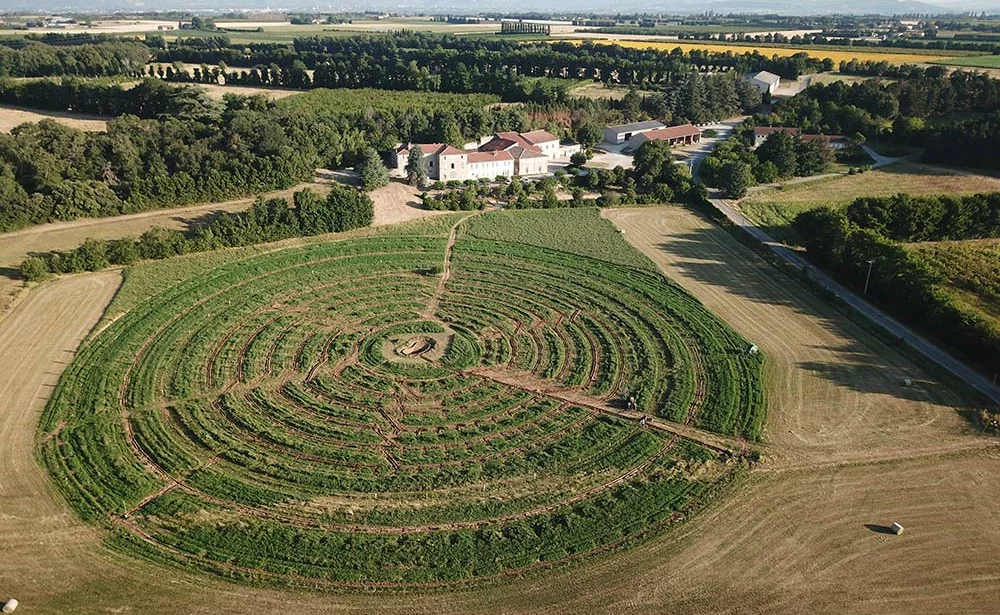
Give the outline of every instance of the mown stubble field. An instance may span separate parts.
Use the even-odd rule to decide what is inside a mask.
[[[333,595],[248,589],[120,557],[101,547],[97,536],[56,500],[33,456],[34,428],[51,386],[88,329],[97,321],[116,288],[116,273],[91,274],[51,282],[30,293],[0,324],[0,368],[7,375],[0,435],[7,444],[0,455],[0,539],[7,553],[0,568],[6,591],[34,613],[176,613],[246,613],[248,608],[299,613],[632,613],[846,613],[991,612],[1000,598],[1000,485],[994,478],[1000,469],[1000,456],[995,439],[974,435],[957,413],[969,403],[769,268],[719,228],[679,207],[607,212],[627,238],[675,280],[768,354],[771,384],[764,463],[728,497],[669,534],[633,550],[553,574],[480,589],[436,594]],[[908,526],[904,536],[892,537],[866,527],[895,522]],[[900,386],[904,374],[915,381],[912,389]]]

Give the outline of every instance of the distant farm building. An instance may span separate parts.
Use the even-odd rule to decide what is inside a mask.
[[[624,143],[630,139],[635,135],[651,131],[665,128],[665,125],[657,121],[645,121],[624,125],[610,126],[604,129],[604,142],[610,144],[615,145]]]
[[[639,148],[643,144],[650,141],[665,141],[671,146],[686,145],[700,142],[702,131],[692,124],[686,124],[682,125],[674,126],[648,131],[637,134],[628,140],[629,147],[634,150]]]
[[[773,127],[754,127],[754,148],[758,147],[763,144],[770,135],[776,133],[785,133],[793,136],[797,136],[804,141],[823,141],[832,149],[841,149],[845,147],[849,144],[849,139],[841,135],[801,134],[799,129],[794,127],[771,126]]]
[[[554,135],[546,131],[534,131],[526,133],[501,132],[482,139],[477,149],[463,150],[443,143],[419,144],[427,161],[429,179],[442,181],[476,179],[491,179],[501,176],[506,177],[540,175],[548,173],[549,160],[572,155],[581,148],[578,144],[565,145]],[[398,175],[404,174],[414,144],[402,144],[393,151],[392,170]]]
[[[780,76],[766,71],[762,71],[749,76],[751,83],[763,94],[772,94],[776,91],[780,84]]]

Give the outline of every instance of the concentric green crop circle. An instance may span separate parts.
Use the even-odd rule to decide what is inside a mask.
[[[751,428],[759,411],[757,360],[742,353],[745,343],[691,298],[653,273],[519,244],[460,237],[449,251],[444,237],[392,236],[312,245],[255,256],[192,277],[125,314],[84,347],[62,380],[42,425],[41,452],[59,487],[82,516],[106,529],[109,542],[125,552],[246,582],[336,587],[434,585],[519,572],[624,545],[637,536],[653,534],[697,505],[700,495],[732,470],[718,451],[673,434],[669,422],[740,436]],[[445,277],[423,273],[438,270],[449,254]],[[660,418],[640,425],[639,414]]]

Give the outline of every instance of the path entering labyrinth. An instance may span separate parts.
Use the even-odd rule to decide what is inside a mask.
[[[257,256],[193,277],[125,314],[81,350],[45,414],[42,455],[71,504],[87,519],[108,529],[110,544],[130,553],[247,581],[326,585],[400,585],[451,582],[518,571],[616,546],[680,519],[737,466],[724,453],[613,413],[634,395],[640,414],[734,437],[752,436],[760,417],[760,358],[744,354],[746,343],[686,294],[653,273],[515,243],[459,237],[388,236],[312,245]]]

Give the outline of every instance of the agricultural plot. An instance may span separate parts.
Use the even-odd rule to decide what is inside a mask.
[[[853,50],[847,51],[836,48],[826,47],[820,48],[805,46],[798,47],[794,46],[786,47],[763,45],[759,46],[721,43],[695,43],[680,41],[615,40],[607,42],[593,41],[597,44],[613,44],[628,48],[661,50],[667,53],[678,48],[685,52],[697,51],[728,52],[736,54],[751,53],[755,50],[766,56],[790,57],[798,53],[806,53],[811,57],[819,59],[829,58],[837,63],[854,59],[861,61],[888,62],[892,64],[914,64],[943,60],[942,55],[928,52],[919,52],[888,50]],[[582,39],[566,42],[582,43]],[[960,56],[961,52],[949,52]],[[950,58],[947,63],[953,63]]]
[[[772,237],[793,244],[798,240],[791,225],[797,214],[823,206],[844,209],[857,198],[887,196],[903,193],[915,196],[941,194],[970,194],[1000,190],[1000,178],[956,169],[949,169],[908,162],[898,162],[864,174],[850,175],[789,185],[780,190],[765,190],[743,199],[739,205],[742,212],[764,228]]]
[[[973,56],[953,58],[942,60],[938,60],[931,63],[952,66],[971,68],[1000,69],[1000,56],[996,55],[982,55],[980,56]]]
[[[432,221],[425,229],[286,248],[201,270],[134,307],[90,339],[61,379],[40,424],[40,456],[71,506],[120,551],[249,583],[337,587],[428,586],[517,573],[620,547],[661,531],[698,508],[707,495],[740,468],[727,450],[687,433],[716,432],[738,447],[758,436],[763,410],[760,355],[747,353],[748,343],[634,254],[635,266],[572,252],[572,242],[624,245],[617,233],[592,210],[564,212],[563,227],[545,236],[545,248],[503,233],[517,227],[517,213],[480,215],[450,228]]]
[[[984,317],[1000,328],[1000,240],[996,239],[979,240],[932,242],[909,244],[906,249],[919,253],[942,278],[942,284],[955,299],[973,308]]]

